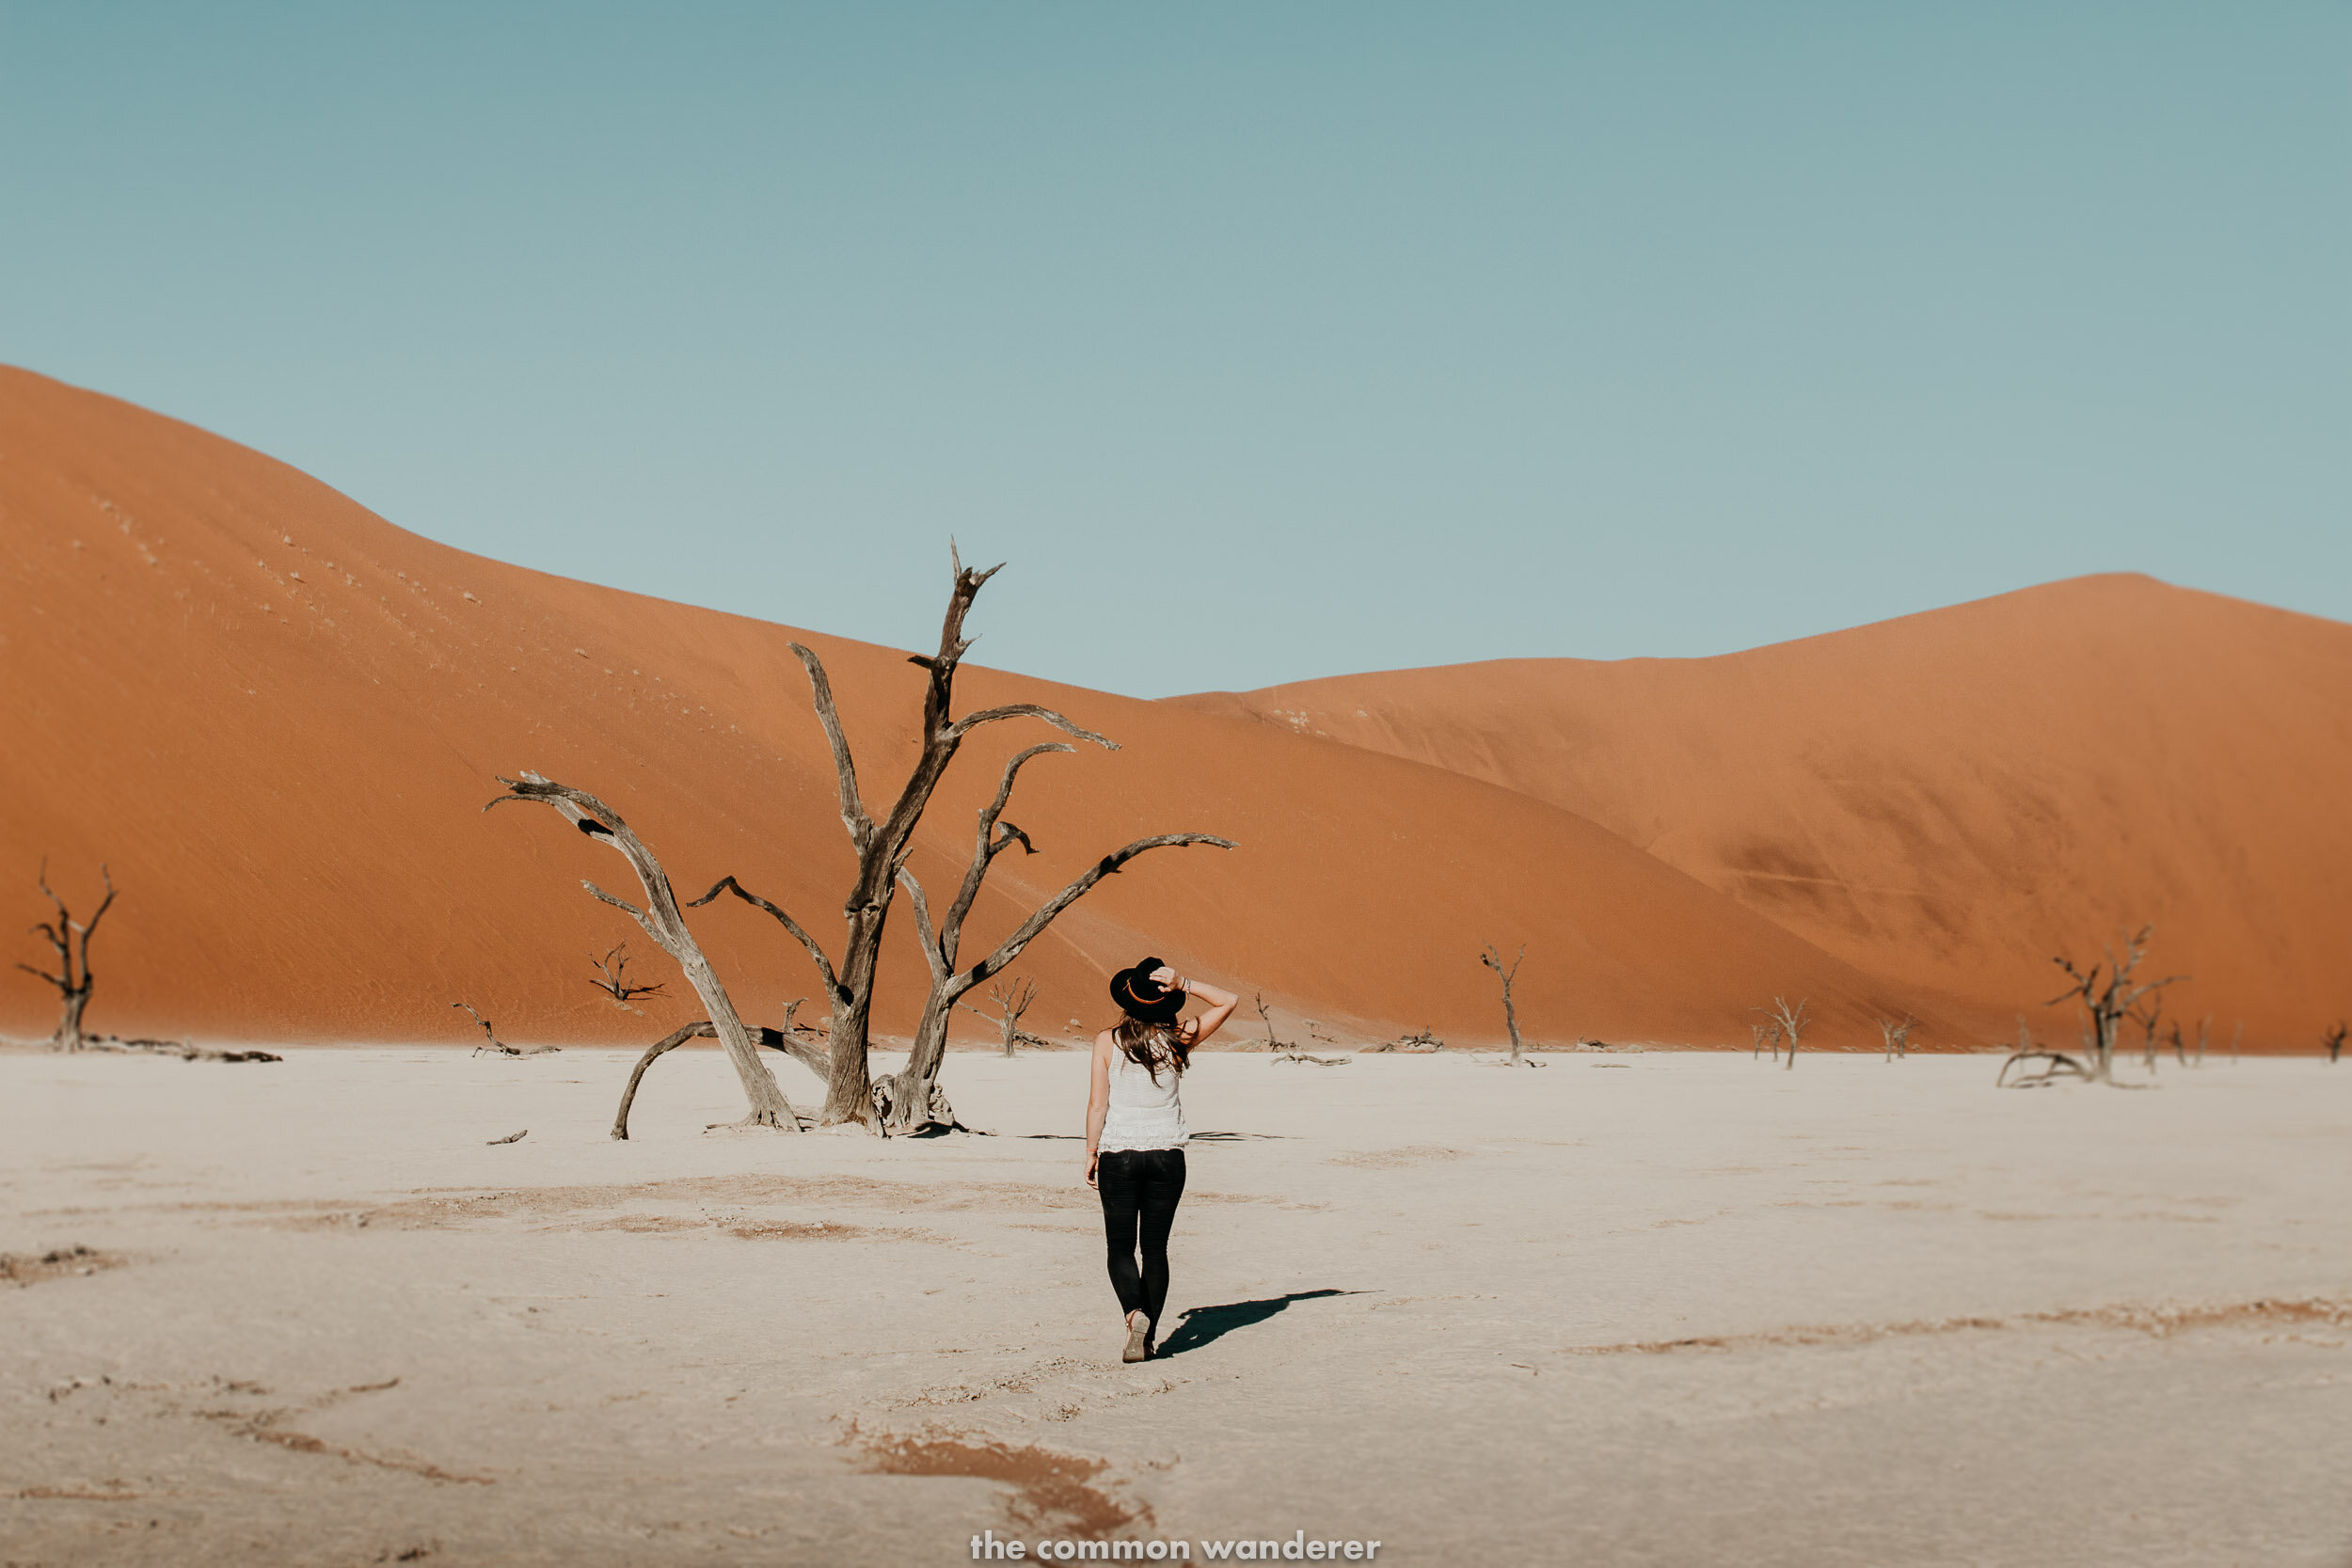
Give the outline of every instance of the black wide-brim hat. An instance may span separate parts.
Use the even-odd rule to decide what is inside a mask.
[[[1113,975],[1109,984],[1110,995],[1128,1015],[1142,1022],[1166,1024],[1174,1022],[1182,1013],[1185,999],[1184,991],[1161,987],[1149,977],[1165,964],[1158,957],[1147,957],[1135,965]]]

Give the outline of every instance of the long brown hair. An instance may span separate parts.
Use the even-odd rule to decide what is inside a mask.
[[[1148,1022],[1125,1015],[1112,1032],[1115,1045],[1133,1062],[1145,1068],[1156,1086],[1158,1066],[1167,1065],[1180,1074],[1186,1069],[1193,1043],[1180,1025]]]

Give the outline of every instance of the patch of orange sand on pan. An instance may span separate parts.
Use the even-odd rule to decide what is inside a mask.
[[[603,796],[650,842],[688,895],[732,872],[834,943],[850,864],[830,758],[787,641],[803,639],[825,655],[874,810],[906,768],[921,688],[903,653],[572,581],[491,562],[407,533],[294,469],[191,426],[24,372],[0,371],[0,616],[10,679],[0,685],[0,904],[40,918],[32,874],[44,851],[60,891],[87,905],[103,858],[124,893],[99,936],[90,1028],[129,1034],[472,1043],[469,1001],[510,1040],[649,1041],[696,1015],[692,994],[641,936],[632,977],[668,977],[670,993],[623,1012],[592,989],[589,958],[635,928],[580,890],[583,877],[634,896],[626,865],[542,810],[481,811],[501,774],[528,768]],[[1232,718],[971,669],[959,686],[963,707],[1038,700],[1123,743],[1121,752],[1040,759],[1025,774],[1012,814],[1041,852],[1002,860],[967,934],[967,959],[1096,857],[1136,835],[1184,829],[1225,834],[1240,848],[1155,851],[1089,895],[1020,961],[1043,986],[1032,1025],[1104,1022],[1106,975],[1148,949],[1364,1037],[1428,1024],[1458,1040],[1499,1037],[1499,1006],[1477,944],[1530,945],[1519,1005],[1530,1037],[1745,1043],[1751,1008],[1778,992],[1813,997],[1824,1044],[1876,1045],[1870,1012],[1931,1009],[1568,810],[1459,773]],[[757,1022],[818,988],[805,957],[766,917],[731,900],[692,916],[739,1004]],[[912,866],[933,888],[961,872],[975,812],[1011,751],[1048,736],[1014,721],[979,732],[936,800]],[[911,1028],[925,973],[904,910],[896,911],[876,1016],[884,1029]],[[52,1026],[52,995],[23,975],[0,990],[0,1031],[37,1038]]]
[[[1172,701],[1446,768],[1581,815],[1810,942],[1996,1038],[2022,1011],[2043,1037],[2072,1041],[2074,1017],[2041,1006],[2061,985],[2051,956],[2091,957],[2124,926],[2156,925],[2152,970],[2193,976],[2168,994],[2167,1014],[2194,1028],[2210,1012],[2220,1049],[2242,1019],[2250,1043],[2311,1050],[2322,1026],[2352,1007],[2345,956],[2352,946],[2352,816],[2341,803],[2352,746],[2352,626],[2120,574],[2074,579],[1872,626],[1713,658],[1504,661],[1346,677]]]

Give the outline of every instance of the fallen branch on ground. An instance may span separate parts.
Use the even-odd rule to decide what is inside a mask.
[[[551,1045],[519,1048],[505,1043],[496,1037],[490,1022],[485,1019],[467,1003],[460,1001],[451,1003],[453,1008],[465,1010],[472,1017],[485,1037],[485,1044],[475,1048],[472,1053],[477,1056],[486,1051],[512,1056],[528,1056],[559,1052],[561,1048]]]

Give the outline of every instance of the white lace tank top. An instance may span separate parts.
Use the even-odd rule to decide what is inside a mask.
[[[1100,1151],[1135,1151],[1183,1148],[1188,1137],[1181,1101],[1181,1071],[1170,1063],[1159,1067],[1155,1085],[1152,1073],[1114,1045],[1109,1074],[1107,1109],[1098,1148]]]

